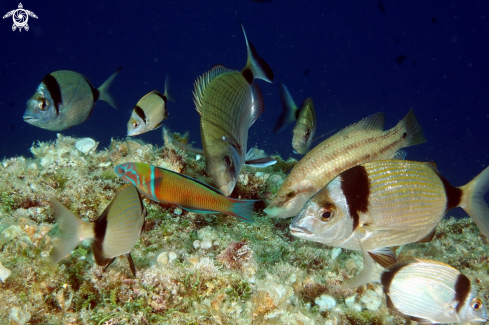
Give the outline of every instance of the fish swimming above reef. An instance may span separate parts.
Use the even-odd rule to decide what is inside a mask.
[[[206,169],[213,179],[217,188],[225,195],[230,195],[234,188],[239,174],[245,162],[247,149],[248,130],[264,110],[262,94],[257,84],[255,84],[255,79],[261,79],[271,83],[273,79],[273,72],[265,61],[259,57],[252,43],[248,41],[244,28],[241,25],[246,41],[248,57],[246,65],[241,71],[229,69],[221,65],[216,65],[210,70],[196,80],[194,84],[194,102],[200,117],[201,138],[205,157]]]
[[[216,189],[198,180],[182,174],[163,168],[157,167],[143,163],[136,163],[133,162],[121,164],[115,167],[116,174],[127,183],[131,183],[137,187],[141,193],[153,201],[178,205],[185,210],[197,213],[215,213],[219,212],[236,217],[246,222],[254,222],[252,217],[254,206],[257,200],[238,200],[226,196]]]
[[[53,214],[59,227],[61,234],[60,238],[55,241],[54,248],[51,253],[51,262],[53,265],[57,263],[85,240],[89,239],[92,240],[91,246],[95,260],[98,265],[106,268],[114,261],[117,256],[126,255],[130,265],[131,272],[136,276],[136,270],[130,252],[144,231],[144,225],[147,212],[143,204],[139,193],[135,186],[129,185],[119,191],[98,219],[92,222],[86,222],[76,216],[60,202],[54,199],[50,199],[49,203],[53,211]]]
[[[300,212],[293,220],[290,226],[291,233],[300,238],[333,246],[355,250],[366,250],[373,259],[383,258],[389,255],[383,248],[403,245],[416,242],[427,242],[433,238],[437,226],[447,212],[453,208],[460,207],[464,209],[478,226],[481,232],[489,239],[489,209],[483,197],[489,188],[489,166],[469,183],[461,187],[455,187],[439,174],[433,163],[398,160],[383,160],[370,162],[350,168],[336,177],[315,195],[309,199]],[[348,283],[348,287],[357,286],[365,282],[364,278],[372,271],[365,267],[368,263],[364,260],[364,269]]]
[[[168,92],[168,76],[165,82],[165,90],[163,94],[156,90],[151,91],[140,99],[132,111],[131,116],[127,124],[127,136],[133,136],[157,129],[161,126],[163,121],[167,119],[168,113],[166,105],[168,100],[173,101]]]
[[[284,86],[281,82],[279,86],[281,101],[282,101],[283,111],[275,127],[274,132],[278,132],[292,122],[297,121],[293,129],[292,147],[293,147],[295,153],[304,154],[308,152],[314,138],[316,127],[316,115],[313,101],[311,97],[306,98],[299,109],[295,103],[285,85]]]
[[[470,280],[456,269],[444,263],[428,260],[409,257],[389,266],[382,271],[372,264],[373,282],[380,282],[383,286],[383,290],[386,295],[387,305],[390,309],[395,310],[406,315],[421,324],[482,322],[487,321],[487,311],[481,300],[477,295],[476,291],[472,288]]]
[[[377,113],[341,130],[316,146],[310,151],[294,166],[274,198],[264,211],[271,217],[286,218],[292,217],[298,214],[305,202],[322,188],[341,172],[356,165],[375,160],[395,158],[403,158],[405,155],[404,151],[398,151],[403,148],[426,142],[424,134],[413,111],[412,109],[397,125],[391,129],[383,131],[384,113]]]
[[[85,122],[92,112],[95,103],[99,100],[105,101],[113,107],[117,109],[117,104],[115,100],[109,92],[109,88],[115,78],[122,68],[120,68],[115,72],[98,88],[94,88],[89,80],[81,74],[73,71],[62,70],[53,72],[45,76],[34,94],[27,102],[27,108],[23,117],[24,121],[32,125],[45,129],[53,131],[61,131]]]

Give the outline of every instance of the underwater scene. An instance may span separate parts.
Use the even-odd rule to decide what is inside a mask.
[[[0,324],[413,324],[488,324],[489,295],[489,90],[489,3],[485,1],[460,2],[364,1],[343,2],[292,0],[170,1],[20,2],[0,2],[1,20],[0,159]]]

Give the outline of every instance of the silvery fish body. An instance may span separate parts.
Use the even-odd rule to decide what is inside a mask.
[[[252,44],[248,42],[245,34],[248,51],[248,61],[242,71],[228,69],[221,65],[217,65],[195,81],[194,98],[196,109],[200,115],[200,123],[201,135],[207,170],[213,179],[218,189],[225,195],[230,195],[234,188],[239,174],[245,162],[245,157],[247,150],[248,129],[256,120],[260,114],[264,111],[263,100],[259,87],[254,83],[255,78],[259,78],[269,82],[273,79],[273,73],[266,63],[258,56]]]
[[[380,281],[387,298],[388,307],[411,317],[423,324],[446,323],[487,322],[487,312],[483,304],[472,287],[469,279],[454,268],[443,263],[415,258],[408,258],[389,267],[381,274]]]
[[[333,246],[356,250],[374,251],[381,248],[403,245],[415,242],[431,240],[437,226],[448,210],[460,206],[471,216],[485,235],[489,235],[489,210],[483,198],[489,186],[489,168],[487,168],[469,183],[459,188],[452,186],[438,172],[432,163],[417,162],[400,160],[384,160],[371,162],[353,167],[341,173],[315,195],[309,199],[300,212],[293,220],[290,226],[292,234],[301,238]]]
[[[53,215],[60,229],[61,236],[54,242],[54,248],[51,253],[51,263],[55,264],[61,260],[85,240],[92,240],[91,246],[95,260],[99,266],[103,266],[108,267],[119,255],[126,255],[129,261],[131,270],[135,277],[136,271],[130,252],[144,231],[144,225],[147,212],[143,204],[138,191],[134,185],[128,185],[117,192],[114,198],[104,211],[101,216],[92,222],[86,222],[76,216],[62,204],[55,199],[51,199],[49,202],[53,211]]]
[[[296,121],[293,131],[292,146],[295,153],[301,154],[305,154],[308,152],[314,138],[316,130],[316,115],[313,101],[311,97],[307,98],[302,104],[300,109],[295,103],[287,88],[284,84],[280,83],[279,87],[281,100],[283,108],[283,111],[275,127],[274,131],[275,133],[281,130],[291,123]]]
[[[383,131],[384,114],[378,113],[364,119],[357,123],[343,129],[319,144],[310,151],[294,166],[274,198],[265,210],[269,216],[283,218],[293,217],[298,214],[305,202],[341,172],[359,164],[376,160],[393,158],[399,155],[398,150],[408,146],[424,143],[426,139],[413,111],[411,109],[406,117],[391,129]]]
[[[121,69],[119,69],[98,88],[94,88],[89,80],[81,74],[73,71],[61,70],[46,75],[34,94],[27,102],[27,108],[23,117],[25,122],[41,128],[53,131],[61,131],[82,123],[89,117],[97,100],[104,100],[112,106],[117,109],[117,104],[108,91],[111,84],[115,77]]]
[[[156,90],[151,91],[140,99],[137,103],[132,112],[129,120],[127,124],[127,136],[134,136],[154,130],[160,127],[163,121],[167,119],[168,115],[167,106],[167,101],[172,100],[168,93],[168,77],[165,83],[165,92],[162,94]]]

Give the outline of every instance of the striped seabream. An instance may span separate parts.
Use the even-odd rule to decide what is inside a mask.
[[[397,152],[402,148],[422,143],[427,141],[412,109],[393,129],[383,131],[384,113],[378,113],[364,119],[357,123],[345,128],[319,144],[310,151],[294,166],[274,198],[265,210],[270,217],[288,218],[297,215],[306,201],[341,172],[359,164],[375,160],[388,159],[395,157],[403,157],[403,152]]]
[[[226,196],[216,189],[200,181],[185,175],[163,168],[157,167],[143,163],[125,163],[115,167],[115,171],[125,182],[134,184],[139,190],[143,194],[152,200],[163,203],[175,204],[189,211],[200,213],[215,213],[219,212],[234,216],[246,222],[253,222],[252,216],[254,207],[256,200],[238,200]]]
[[[456,207],[462,207],[473,219],[485,236],[489,236],[489,209],[483,197],[489,188],[489,167],[467,184],[461,187],[455,187],[439,174],[433,163],[418,162],[399,160],[385,160],[367,163],[353,167],[341,173],[315,195],[309,199],[300,212],[292,221],[290,228],[293,235],[305,239],[347,249],[368,251],[374,258],[385,254],[384,248],[431,240],[438,224],[449,210]],[[363,283],[362,276],[352,281],[350,287]]]
[[[54,198],[49,201],[54,216],[60,229],[61,235],[55,242],[53,251],[51,253],[51,260],[52,264],[56,264],[74,249],[82,242],[88,239],[93,241],[91,245],[95,260],[99,266],[107,267],[114,261],[117,256],[126,255],[128,259],[132,273],[136,276],[136,270],[130,252],[142,234],[144,229],[145,218],[147,213],[138,191],[134,185],[127,185],[116,194],[114,198],[104,211],[100,217],[93,222],[88,223],[75,216],[74,214]]]
[[[117,109],[117,104],[115,100],[109,92],[109,88],[115,78],[121,69],[120,67],[116,72],[111,75],[99,88],[94,88],[89,80],[81,74],[73,71],[62,70],[53,72],[45,76],[34,94],[27,102],[27,108],[23,117],[25,122],[44,129],[55,131],[61,131],[82,123],[89,117],[93,109],[95,103],[99,100],[105,101]]]

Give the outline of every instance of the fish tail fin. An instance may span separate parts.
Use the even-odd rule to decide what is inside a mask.
[[[423,143],[427,141],[421,126],[418,121],[414,113],[413,109],[410,109],[407,115],[398,123],[397,127],[405,133],[403,134],[404,140],[404,147],[412,146]]]
[[[484,199],[485,194],[489,191],[489,167],[486,167],[480,174],[467,184],[460,188],[463,192],[461,202],[459,206],[465,210],[478,226],[481,232],[489,239],[489,208]]]
[[[228,212],[227,210],[226,213],[233,216],[234,216],[244,221],[249,223],[253,223],[254,222],[253,217],[254,205],[260,200],[239,200],[231,198],[227,198],[232,202],[232,205]]]
[[[93,238],[94,236],[93,229],[93,225],[84,221],[76,216],[60,202],[52,198],[49,202],[60,231],[60,237],[55,240],[53,249],[50,255],[50,261],[51,265],[55,265],[57,263],[67,255],[81,243],[86,239]]]
[[[283,109],[281,114],[278,119],[274,129],[274,133],[278,132],[284,128],[289,124],[297,120],[298,108],[287,88],[284,84],[280,83],[279,86],[280,96],[282,104]]]
[[[248,55],[247,63],[245,67],[242,71],[242,73],[248,82],[251,84],[255,78],[261,79],[268,82],[273,82],[274,76],[273,72],[269,66],[263,59],[259,57],[257,52],[255,48],[252,43],[248,41],[245,30],[241,23],[242,32],[243,31],[247,47],[247,51]],[[251,69],[251,75],[248,73]]]
[[[169,90],[169,78],[168,74],[165,79],[165,88],[163,96],[165,96],[167,99],[168,100],[172,102],[176,102],[176,99],[172,96],[170,91]]]
[[[109,89],[113,81],[118,74],[122,69],[122,67],[121,67],[115,71],[97,90],[99,91],[99,100],[103,100],[112,106],[113,108],[118,109],[118,106],[116,101],[114,97],[109,93]]]

